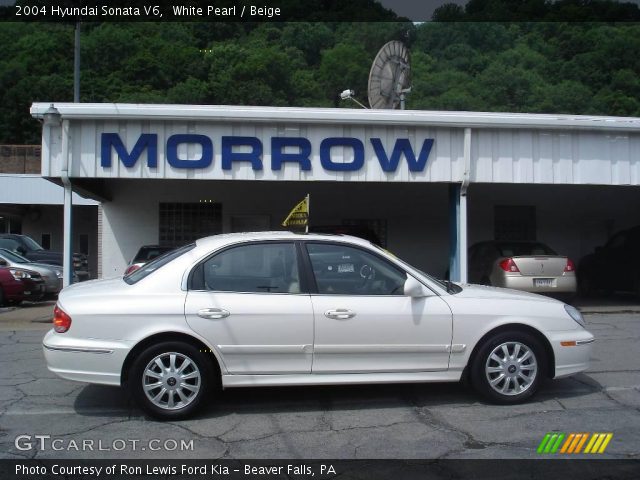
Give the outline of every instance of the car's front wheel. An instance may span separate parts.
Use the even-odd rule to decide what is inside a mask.
[[[201,407],[212,385],[216,371],[210,357],[193,345],[182,342],[163,342],[149,347],[139,354],[133,362],[128,380],[129,389],[134,399],[148,414],[160,419],[176,419],[190,416]]]
[[[485,341],[479,348],[471,366],[471,381],[476,390],[489,400],[496,403],[507,404],[513,404],[522,402],[534,395],[543,380],[546,370],[546,360],[544,348],[536,337],[526,332],[510,331],[496,334]]]

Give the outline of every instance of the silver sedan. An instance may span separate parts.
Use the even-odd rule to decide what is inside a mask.
[[[569,297],[575,294],[577,287],[574,262],[566,256],[559,255],[545,244],[538,242],[506,241],[488,241],[475,244],[469,251],[469,282],[478,283],[500,287],[545,294],[558,294]]]
[[[7,266],[11,267],[24,268],[39,273],[44,281],[46,294],[56,294],[61,290],[63,285],[62,274],[62,267],[53,265],[32,262],[24,257],[1,247],[0,249],[0,263],[5,262]]]

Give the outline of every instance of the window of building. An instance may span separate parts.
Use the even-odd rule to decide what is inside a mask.
[[[194,241],[200,238],[216,234],[222,233],[222,204],[210,202],[199,202],[197,203],[159,203],[159,244],[165,246],[180,246]]]
[[[43,233],[41,236],[41,241],[40,243],[43,248],[47,250],[51,250],[51,234],[49,233]]]
[[[79,237],[79,247],[80,253],[87,255],[89,254],[89,235],[87,234],[80,234]]]
[[[362,229],[363,235],[354,234],[357,236],[362,236],[384,248],[387,247],[387,219],[343,219],[342,224],[355,227],[356,228]],[[367,238],[368,233],[369,235],[373,238]],[[371,231],[374,235],[370,235]]]

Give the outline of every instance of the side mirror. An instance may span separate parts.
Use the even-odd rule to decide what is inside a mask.
[[[0,267],[3,267],[8,266],[7,260],[6,262],[4,259],[0,259]]]
[[[413,277],[408,275],[404,285],[404,294],[409,297],[416,298],[425,297],[430,295],[430,293],[425,286]]]
[[[17,253],[23,256],[27,253],[25,249],[21,246],[18,246],[16,249]]]

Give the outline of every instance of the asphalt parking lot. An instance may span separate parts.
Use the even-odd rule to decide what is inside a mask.
[[[15,310],[0,309],[0,458],[211,458],[346,458],[392,458],[417,459],[450,458],[538,458],[536,450],[546,432],[613,432],[613,438],[601,458],[640,459],[640,367],[637,358],[640,335],[640,309],[632,303],[619,302],[609,305],[583,305],[589,328],[597,337],[590,371],[571,378],[548,382],[531,403],[508,407],[483,404],[469,388],[456,384],[411,384],[376,386],[240,389],[225,391],[197,419],[162,423],[146,418],[118,388],[79,384],[58,379],[45,368],[40,342],[49,325],[51,304],[29,306]]]

